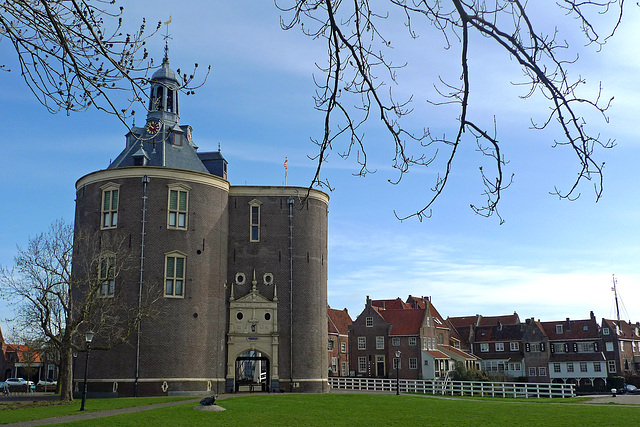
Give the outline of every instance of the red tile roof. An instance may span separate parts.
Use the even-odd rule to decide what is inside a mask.
[[[606,319],[602,319],[602,327],[608,327],[614,334],[616,331],[616,325],[620,326],[619,327],[618,337],[625,339],[640,339],[640,334],[635,333],[639,331],[637,331],[638,325],[634,324],[630,324],[623,320],[619,322],[616,320]]]
[[[444,353],[440,351],[436,350],[423,350],[423,351],[437,359],[450,359],[450,357]]]
[[[392,310],[388,309],[378,311],[385,320],[392,325],[389,335],[419,335],[420,331],[420,327],[424,316],[425,310],[419,309],[400,309]]]
[[[12,344],[3,344],[2,349],[4,354],[11,353],[16,353],[18,362],[29,363],[40,363],[41,361],[40,355],[37,351],[31,350],[28,346],[24,345]]]
[[[544,322],[539,322],[546,336],[551,340],[568,340],[591,339],[599,339],[599,333],[598,326],[594,318],[590,319],[584,320],[571,320]],[[558,325],[562,325],[562,333],[558,333],[556,327]]]
[[[442,348],[443,350],[448,351],[464,358],[471,360],[481,360],[480,357],[474,355],[463,351],[459,349],[452,346],[446,345],[439,345],[438,347]]]
[[[399,309],[412,309],[410,304],[403,302],[399,297],[395,299],[386,299],[372,300],[372,306],[380,308],[384,310]]]
[[[353,322],[346,308],[342,310],[333,309],[328,307],[327,311],[328,317],[328,332],[331,334],[335,334],[348,335],[348,326],[352,324]]]

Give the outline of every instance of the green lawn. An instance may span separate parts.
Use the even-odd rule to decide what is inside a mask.
[[[507,399],[475,400],[467,399],[457,400],[416,395],[368,395],[362,394],[286,395],[260,395],[232,397],[218,401],[219,405],[227,409],[223,412],[194,411],[192,403],[140,412],[73,423],[73,425],[103,426],[153,425],[153,427],[183,425],[193,426],[206,425],[237,426],[272,426],[276,425],[305,427],[314,426],[388,426],[392,425],[411,426],[543,426],[592,426],[637,425],[640,421],[640,407],[617,405],[598,406],[558,399],[550,400],[521,400]],[[88,405],[95,408],[100,401],[90,400]]]
[[[31,403],[25,404],[13,404],[9,403],[0,405],[0,424],[4,424],[23,421],[70,415],[80,413],[80,408],[81,402],[79,399],[69,403],[65,403],[57,401],[46,402],[42,402],[35,406]],[[123,408],[189,399],[193,399],[193,397],[153,397],[149,398],[130,398],[108,399],[88,399],[85,409],[89,412]]]

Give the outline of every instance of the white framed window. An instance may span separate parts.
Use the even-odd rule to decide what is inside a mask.
[[[417,360],[417,358],[409,358],[409,369],[413,369],[411,370],[417,369],[418,365]]]
[[[401,359],[399,358],[395,358],[394,356],[393,361],[393,369],[401,369]]]
[[[623,352],[624,352],[624,342],[622,341],[620,341],[620,351]]]
[[[563,332],[563,325],[559,324],[557,325],[556,326],[556,333],[558,334],[562,334]]]
[[[606,341],[605,346],[606,351],[613,351],[613,342],[607,342]]]
[[[528,376],[533,377],[531,376],[536,376],[536,368],[534,367],[529,367],[528,370]]]
[[[609,335],[610,331],[608,327],[604,327],[603,329],[602,327],[602,334],[605,335]]]
[[[487,343],[480,343],[480,351],[483,352],[488,352],[489,350],[489,344]]]
[[[341,376],[348,376],[348,366],[346,361],[342,361],[341,364]]]
[[[416,346],[417,344],[417,338],[415,337],[409,337],[408,343],[409,341],[409,346]]]
[[[183,297],[184,295],[185,267],[186,269],[186,256],[179,252],[173,252],[165,255],[165,297]]]
[[[384,349],[384,336],[376,336],[376,349],[379,350]]]
[[[423,337],[423,346],[422,344],[423,350],[427,350],[429,349],[428,344],[428,337]]]
[[[367,372],[367,358],[365,357],[358,357],[358,372],[363,373]]]
[[[566,364],[567,372],[574,372],[574,367],[573,363],[570,362]]]
[[[539,376],[545,376],[547,375],[547,371],[546,367],[540,367],[538,368],[539,374]]]
[[[580,362],[580,372],[587,372],[587,362]]]
[[[337,357],[332,357],[332,372],[338,373],[338,361]]]
[[[495,351],[504,351],[504,343],[500,342],[496,342],[498,343],[495,343]]]
[[[552,344],[554,352],[557,353],[565,353],[566,347],[567,346],[563,343],[554,343],[556,344]]]
[[[342,342],[340,343],[341,353],[346,353],[347,351],[347,344],[346,342]]]
[[[616,365],[614,360],[610,360],[607,362],[608,368],[608,372],[610,373],[614,373],[618,370],[616,370]]]
[[[114,295],[115,281],[115,254],[106,254],[100,257],[99,270],[100,291],[99,289],[100,296],[107,297],[111,297]]]
[[[333,339],[329,339],[328,342],[328,351],[332,351],[334,348],[334,341]]]
[[[590,352],[594,352],[595,350],[595,343],[591,342],[582,342],[578,344],[578,348],[579,352],[583,353]]]
[[[519,342],[513,341],[511,342],[510,343],[510,351],[519,351]]]
[[[358,345],[358,350],[366,350],[366,337],[360,336],[357,341]]]
[[[366,327],[373,327],[373,317],[366,317],[365,321]]]
[[[392,346],[400,346],[400,338],[398,337],[393,337],[392,340]]]
[[[119,191],[119,184],[109,183],[101,187],[102,191],[101,220],[101,228],[103,229],[116,228],[118,219]]]
[[[180,184],[174,184],[169,186],[168,195],[168,210],[167,227],[173,229],[179,229],[186,230],[187,228],[189,191],[190,187]]]
[[[561,367],[560,363],[555,363],[554,362],[553,367],[555,373],[560,373],[561,371]]]
[[[521,371],[522,367],[521,368],[521,363],[517,362],[515,363],[509,363],[509,367],[508,365],[509,371]]]
[[[594,372],[600,372],[602,371],[602,367],[600,362],[594,362],[593,364]]]
[[[255,199],[249,202],[250,210],[250,242],[260,242],[260,224],[261,206],[261,202]]]

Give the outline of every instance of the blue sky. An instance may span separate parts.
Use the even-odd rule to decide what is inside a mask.
[[[366,297],[383,298],[429,295],[443,316],[508,314],[516,310],[521,318],[534,317],[546,320],[587,317],[592,309],[598,319],[614,317],[611,281],[614,273],[625,308],[622,318],[640,321],[640,242],[639,169],[636,165],[640,155],[637,126],[640,65],[639,7],[629,8],[617,36],[598,53],[593,47],[580,48],[580,63],[573,71],[586,77],[585,94],[593,93],[601,80],[606,96],[615,96],[608,124],[595,116],[588,126],[618,143],[616,149],[598,152],[598,158],[606,162],[603,198],[596,204],[589,183],[581,187],[582,197],[575,202],[561,201],[548,194],[557,185],[566,187],[578,169],[569,152],[551,148],[555,131],[529,131],[530,119],[542,120],[548,108],[539,97],[519,100],[520,89],[508,83],[521,78],[515,63],[481,39],[473,42],[478,51],[472,58],[472,114],[484,124],[492,123],[495,114],[509,173],[515,173],[514,183],[503,195],[500,212],[506,223],[474,216],[468,205],[483,203],[478,167],[482,162],[471,140],[462,148],[447,190],[434,207],[433,217],[422,222],[413,219],[401,223],[395,219],[394,209],[405,215],[419,208],[428,200],[437,170],[411,171],[397,187],[387,183],[396,176],[390,167],[393,151],[388,139],[375,124],[367,128],[371,164],[378,172],[363,179],[352,175],[359,170],[354,159],[344,160],[332,152],[323,172],[335,188],[330,197],[329,266],[329,304],[335,308],[347,307],[354,319],[361,310]],[[189,9],[164,0],[139,2],[128,7],[125,24],[135,28],[143,15],[152,23],[172,17],[170,50],[171,68],[189,69],[194,62],[213,67],[207,84],[193,96],[181,96],[181,123],[194,126],[194,139],[202,151],[216,150],[219,143],[228,162],[231,184],[282,185],[284,180],[283,160],[289,157],[288,185],[308,186],[316,166],[306,157],[314,154],[315,146],[309,141],[322,135],[322,115],[313,108],[315,62],[324,62],[325,42],[304,37],[298,30],[281,31],[278,12],[270,2],[189,2]],[[34,99],[16,72],[0,74],[0,111],[5,119],[3,153],[0,159],[0,195],[6,206],[0,212],[0,265],[11,265],[17,244],[22,245],[58,218],[73,221],[75,181],[83,175],[106,167],[123,149],[125,129],[116,118],[97,112],[50,115]],[[419,46],[404,42],[399,32],[392,56],[413,55],[408,67],[398,72],[398,95],[416,92],[412,124],[450,133],[455,129],[457,113],[448,107],[433,107],[424,101],[435,97],[434,76],[458,76],[458,52],[442,50],[442,38],[424,33]],[[147,47],[158,62],[162,58],[163,38],[157,37]],[[11,46],[0,42],[0,56],[13,69]],[[11,306],[0,301],[0,318],[10,317]],[[558,25],[576,25],[569,20],[560,20]]]

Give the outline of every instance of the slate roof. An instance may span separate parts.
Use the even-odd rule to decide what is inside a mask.
[[[353,322],[346,308],[342,310],[333,309],[328,306],[327,318],[328,316],[328,330],[329,334],[348,335],[348,326],[352,324]]]
[[[448,317],[449,322],[456,328],[460,328],[469,327],[473,325],[482,326],[497,326],[498,324],[507,325],[516,325],[521,323],[517,312],[509,315],[489,316],[484,316],[477,314],[474,316]]]
[[[475,337],[475,342],[511,341],[521,341],[523,336],[523,331],[520,325],[488,326],[481,326],[476,328]]]
[[[386,321],[392,325],[390,330],[389,335],[419,335],[422,321],[424,316],[425,310],[421,309],[387,309],[385,310],[378,310],[378,312],[384,319]]]
[[[607,359],[602,352],[576,353],[571,352],[569,353],[551,353],[549,360],[551,362],[591,361],[604,361]]]

